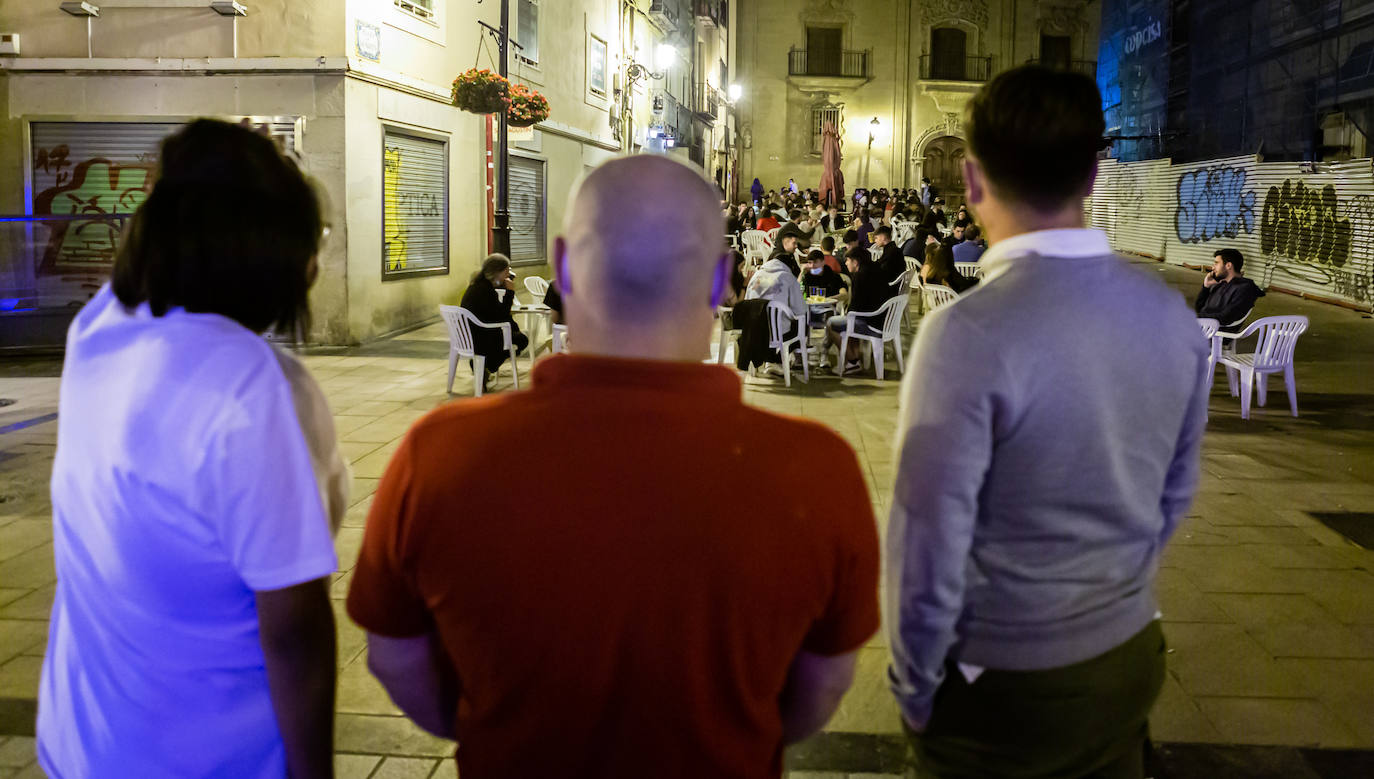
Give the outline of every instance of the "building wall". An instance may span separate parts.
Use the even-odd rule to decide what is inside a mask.
[[[1300,294],[1369,311],[1374,305],[1374,169],[1369,158],[1329,163],[1268,161],[1251,155],[1174,164],[1169,158],[1131,162],[1103,160],[1086,208],[1089,225],[1104,231],[1116,250],[1155,257],[1172,263],[1198,267],[1209,266],[1216,251],[1222,248],[1240,249],[1245,258],[1244,273],[1263,287]]]
[[[741,181],[745,190],[756,176],[767,189],[778,189],[794,177],[799,187],[818,187],[821,173],[821,158],[812,152],[812,105],[826,103],[843,105],[842,166],[848,195],[858,186],[918,186],[930,142],[947,136],[963,140],[962,110],[983,81],[937,80],[922,77],[922,56],[931,54],[931,28],[952,27],[965,32],[968,57],[990,57],[988,76],[1038,57],[1041,33],[1070,36],[1072,58],[1090,63],[1094,57],[1101,8],[1096,0],[1059,0],[1053,3],[1020,0],[814,0],[804,3],[781,0],[739,0],[739,68],[745,96],[739,111],[743,141]],[[788,50],[806,48],[806,27],[841,27],[844,49],[870,52],[868,78],[838,79],[789,76]],[[962,193],[945,193],[957,200]]]
[[[304,166],[323,183],[332,200],[332,229],[311,303],[315,316],[311,341],[336,344],[364,342],[434,318],[438,302],[455,302],[489,249],[488,220],[494,196],[486,182],[491,141],[486,118],[450,106],[451,81],[474,64],[496,70],[496,44],[478,24],[499,25],[499,3],[435,0],[436,18],[426,22],[399,10],[391,0],[251,0],[248,16],[232,20],[203,9],[106,9],[91,23],[94,59],[87,59],[86,21],[60,12],[54,3],[0,0],[0,29],[21,34],[23,57],[0,62],[0,185],[0,213],[25,213],[24,174],[34,163],[25,130],[34,119],[177,122],[196,117],[300,117]],[[659,41],[672,42],[683,54],[670,72],[689,84],[694,22],[690,2],[680,1],[678,28],[666,32],[648,18],[648,0],[539,0],[539,62],[534,66],[510,57],[511,80],[528,84],[549,98],[552,116],[524,139],[511,141],[512,154],[540,160],[545,164],[545,256],[521,272],[550,275],[547,259],[562,222],[569,192],[589,168],[623,150],[638,150],[651,117],[653,96],[673,81],[672,77],[641,84],[622,104],[615,91],[631,62],[651,57]],[[383,134],[391,126],[448,142],[448,274],[383,280]],[[588,44],[593,34],[607,45],[606,90],[598,95],[588,88]],[[519,0],[511,0],[511,38],[519,41]],[[712,57],[728,50],[715,35]],[[613,122],[628,116],[617,137]]]
[[[251,0],[247,17],[223,17],[207,8],[140,9],[103,7],[91,24],[91,54],[96,57],[234,57],[234,31],[237,26],[238,56],[246,58],[271,56],[288,57],[334,56],[343,54],[343,5],[325,0]],[[57,2],[30,0],[0,0],[0,25],[4,32],[20,32],[24,57],[87,57],[87,21],[61,11]]]

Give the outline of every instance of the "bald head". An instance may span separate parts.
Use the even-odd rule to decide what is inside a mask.
[[[623,322],[642,327],[656,321],[670,322],[692,308],[709,311],[716,273],[725,251],[721,247],[724,223],[716,190],[697,170],[667,157],[644,154],[613,159],[592,171],[575,191],[556,252],[559,276],[583,317],[606,323]]]

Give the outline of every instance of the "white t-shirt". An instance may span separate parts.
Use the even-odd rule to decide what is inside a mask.
[[[40,765],[53,777],[283,777],[285,752],[271,704],[253,594],[328,576],[337,567],[328,521],[288,383],[269,343],[226,317],[175,310],[154,318],[146,305],[127,312],[107,286],[79,313],[69,332],[60,398],[58,442],[52,477],[54,549],[58,581],[41,684],[37,728]]]

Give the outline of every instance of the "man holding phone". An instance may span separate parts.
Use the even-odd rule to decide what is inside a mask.
[[[1211,270],[1205,275],[1202,288],[1195,299],[1195,310],[1198,317],[1217,319],[1223,331],[1232,332],[1237,330],[1258,299],[1267,294],[1251,280],[1241,275],[1244,263],[1242,254],[1234,248],[1224,248],[1216,252]]]

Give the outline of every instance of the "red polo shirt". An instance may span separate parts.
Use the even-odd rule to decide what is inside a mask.
[[[778,704],[790,664],[800,649],[830,656],[859,648],[879,627],[877,592],[879,546],[870,501],[854,453],[840,437],[820,425],[758,410],[742,404],[740,380],[726,368],[696,364],[557,355],[535,366],[532,389],[447,404],[415,423],[396,453],[376,493],[347,603],[350,616],[371,633],[412,637],[435,627],[464,688],[456,716],[461,777],[779,777],[782,729]],[[812,487],[802,486],[792,468],[800,451],[816,468]]]

